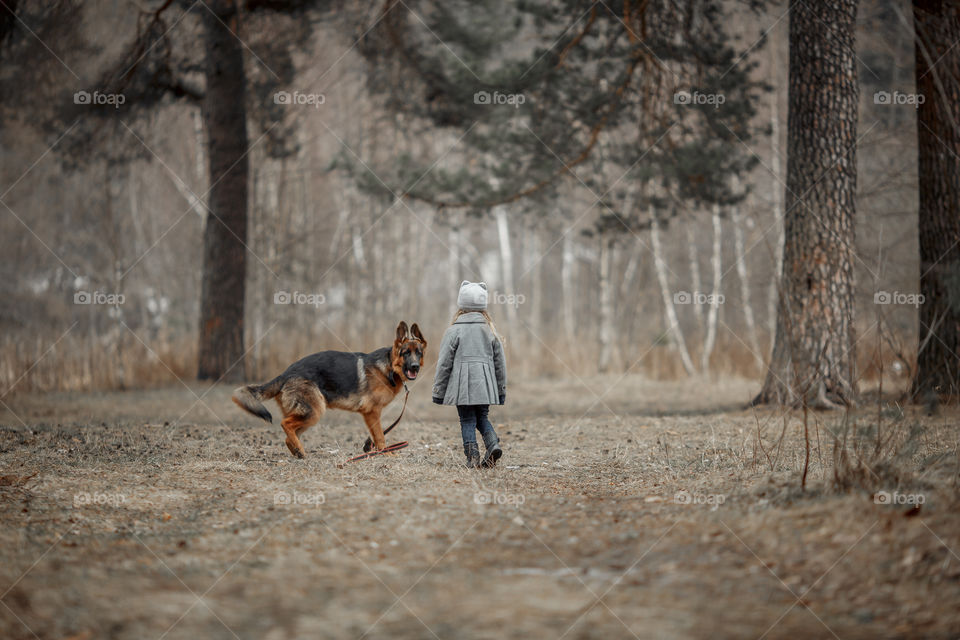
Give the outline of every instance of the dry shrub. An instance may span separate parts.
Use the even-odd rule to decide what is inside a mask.
[[[166,384],[191,377],[194,373],[196,348],[195,341],[157,336],[149,346],[130,333],[112,338],[69,334],[60,337],[17,339],[6,336],[0,345],[0,393],[35,391],[98,390],[137,388]]]
[[[915,458],[920,448],[924,428],[918,423],[907,424],[902,413],[894,416],[894,421],[884,427],[881,416],[863,423],[849,420],[849,413],[833,434],[833,487],[839,491],[864,490],[873,493],[881,490],[897,488],[916,483]]]

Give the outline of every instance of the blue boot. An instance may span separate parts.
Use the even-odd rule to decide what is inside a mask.
[[[502,456],[502,450],[499,444],[499,438],[494,434],[489,439],[484,437],[484,442],[486,450],[486,454],[481,464],[485,468],[492,468]]]
[[[466,466],[469,468],[478,468],[481,464],[479,448],[476,442],[464,444],[464,452],[466,459]]]

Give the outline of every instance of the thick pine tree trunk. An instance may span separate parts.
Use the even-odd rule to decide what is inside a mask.
[[[784,260],[775,344],[765,383],[755,402],[801,404],[822,409],[856,402],[853,254],[856,180],[856,149],[858,93],[855,45],[856,0],[792,0],[790,8],[788,147]]]
[[[920,348],[913,398],[927,403],[937,396],[958,397],[960,381],[960,49],[956,44],[960,38],[960,5],[942,0],[915,0],[913,6],[916,37],[916,92],[926,98],[918,110],[919,237],[920,253],[920,291],[925,301],[920,310]]]
[[[210,180],[214,183],[209,196],[209,210],[204,229],[198,378],[236,380],[245,379],[244,352],[244,321],[248,178],[246,115],[244,103],[246,93],[242,46],[235,34],[239,20],[232,0],[216,0],[208,3],[208,10],[202,11],[205,34],[206,60],[206,91],[202,109],[209,145]]]

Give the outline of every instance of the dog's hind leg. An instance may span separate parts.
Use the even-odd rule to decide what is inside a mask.
[[[322,395],[316,385],[300,378],[286,382],[278,398],[284,417],[280,424],[286,435],[286,444],[292,455],[299,458],[305,457],[305,450],[298,436],[311,426],[317,423],[325,411],[326,404]]]

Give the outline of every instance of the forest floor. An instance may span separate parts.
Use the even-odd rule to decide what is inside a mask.
[[[744,407],[759,385],[736,380],[680,384],[614,376],[511,385],[508,406],[491,411],[506,453],[496,470],[464,469],[454,411],[429,403],[429,381],[415,384],[405,419],[387,441],[409,440],[410,447],[396,455],[340,466],[359,450],[366,433],[359,415],[331,412],[305,436],[306,460],[290,457],[279,429],[243,414],[229,401],[230,386],[195,385],[147,391],[36,394],[8,397],[0,407],[0,637],[57,639],[266,638],[807,638],[957,637],[960,627],[960,494],[958,487],[960,412],[952,408],[930,417],[917,408],[865,406],[853,413],[809,414],[810,466],[805,489],[800,486],[805,457],[802,413]],[[846,433],[851,453],[834,469],[834,433]],[[399,399],[385,413],[389,420],[399,412]]]

